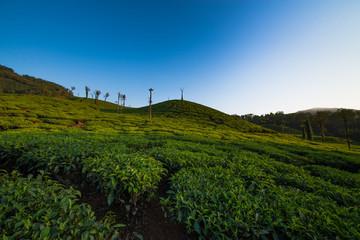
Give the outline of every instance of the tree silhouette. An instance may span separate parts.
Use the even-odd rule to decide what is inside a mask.
[[[308,116],[306,120],[304,120],[306,135],[307,135],[307,139],[310,141],[313,141],[313,133],[309,117]]]
[[[149,89],[150,94],[149,105],[149,118],[151,119],[152,116],[151,111],[152,97],[152,92],[155,90],[152,88]]]
[[[105,101],[106,103],[107,98],[111,95],[107,92],[104,96]]]
[[[126,96],[124,93],[122,96],[122,100],[123,106],[125,106]]]
[[[121,94],[122,93],[118,92],[118,102],[117,100],[118,105],[117,110],[119,114],[119,110],[120,102]]]
[[[122,110],[125,105],[126,97],[126,96],[124,93],[122,96],[121,94],[122,100],[121,112],[122,114]]]
[[[90,92],[90,88],[87,86],[85,86],[86,96],[86,100],[88,97],[88,93]]]
[[[281,125],[282,133],[286,132],[285,131],[285,126],[286,128],[285,124],[286,126],[286,122],[283,118],[281,121]]]
[[[97,101],[101,93],[101,91],[100,90],[96,90],[94,91],[95,99],[95,104],[97,104]]]
[[[182,88],[180,88],[181,94],[181,106],[183,106],[183,93],[184,89]]]
[[[349,109],[338,109],[337,112],[339,116],[343,119],[345,126],[346,136],[349,150],[351,150],[351,143],[350,145],[351,139],[350,141],[349,134],[348,121],[353,118],[355,117],[355,112],[353,110]]]
[[[325,132],[325,128],[324,126],[328,120],[328,114],[325,112],[323,112],[317,111],[314,117],[315,122],[319,125],[321,137],[322,137],[322,141],[324,144]]]
[[[300,125],[300,126],[302,130],[302,137],[305,141],[306,137],[305,125],[304,124]]]
[[[66,89],[68,92],[68,98],[70,98],[70,96],[73,96],[73,92],[75,89],[74,85],[73,87],[72,85],[70,89]]]

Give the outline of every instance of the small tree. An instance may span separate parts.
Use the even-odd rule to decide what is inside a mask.
[[[95,100],[95,104],[97,104],[97,101],[101,93],[101,91],[99,90],[95,90],[94,92]]]
[[[85,86],[86,96],[86,100],[88,97],[88,93],[90,92],[90,88],[87,86]]]
[[[184,89],[182,88],[180,88],[181,94],[181,106],[183,106],[183,93]]]
[[[149,118],[150,120],[152,116],[151,111],[152,97],[152,92],[155,90],[152,88],[149,89],[150,94],[149,105]]]
[[[122,110],[124,106],[125,108],[126,96],[124,93],[122,96],[121,94],[122,100],[121,112],[122,114]]]
[[[304,120],[305,129],[307,137],[307,138],[309,141],[313,141],[313,133],[311,125],[309,118],[308,116],[306,120]]]
[[[75,86],[71,86],[71,88],[66,90],[68,90],[68,98],[70,98],[70,96],[73,96],[73,91],[75,90]]]
[[[303,125],[300,125],[300,126],[302,130],[302,137],[305,141],[306,137],[305,125],[301,124]]]
[[[325,112],[323,112],[317,111],[314,118],[315,122],[319,125],[321,137],[322,137],[322,141],[324,144],[325,132],[325,128],[324,126],[328,119],[328,114]]]
[[[107,99],[109,96],[110,96],[108,92],[104,95],[105,103]]]
[[[337,112],[340,117],[344,120],[346,136],[349,150],[351,150],[351,141],[349,137],[349,133],[348,122],[349,120],[355,117],[355,112],[353,110],[349,109],[338,109]]]
[[[124,93],[122,96],[122,104],[125,108],[126,99],[126,95]]]
[[[281,119],[281,125],[282,133],[286,132],[285,131],[285,126],[286,128],[285,123],[287,122],[283,119],[282,121]]]
[[[117,110],[119,114],[119,110],[120,102],[121,94],[122,93],[118,92],[118,102],[117,100],[118,105]]]

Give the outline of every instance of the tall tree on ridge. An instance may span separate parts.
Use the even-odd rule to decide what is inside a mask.
[[[109,93],[108,92],[104,95],[105,103],[108,97],[109,97]]]
[[[95,104],[97,104],[97,101],[101,93],[101,91],[100,90],[96,90],[94,91],[95,99]]]
[[[315,122],[319,125],[321,137],[322,137],[322,141],[324,144],[325,132],[325,128],[324,126],[328,120],[328,114],[325,112],[323,112],[317,111],[314,117]]]
[[[181,106],[183,106],[183,93],[184,89],[182,88],[180,88],[181,94]]]
[[[88,97],[88,93],[90,92],[90,88],[87,86],[85,86],[86,96],[86,100]]]
[[[122,101],[123,103],[121,109],[121,114],[122,112],[123,107],[125,107],[126,96],[124,93],[122,96]]]
[[[122,105],[125,106],[126,96],[124,93],[122,96]]]
[[[351,141],[349,137],[349,133],[348,122],[349,120],[355,117],[355,112],[353,110],[349,109],[338,109],[337,112],[340,117],[344,120],[346,135],[348,146],[349,150],[351,150]]]
[[[152,92],[155,90],[152,88],[149,89],[150,94],[149,105],[149,118],[151,119],[152,116],[151,111],[152,97]]]
[[[119,110],[120,102],[121,94],[122,93],[118,92],[118,105],[117,110],[119,114]]]

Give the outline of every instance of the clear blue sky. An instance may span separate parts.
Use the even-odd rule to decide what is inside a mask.
[[[154,102],[180,98],[180,88],[184,88],[184,98],[232,114],[261,114],[279,111],[290,112],[315,107],[339,107],[360,109],[360,0],[293,0],[273,1],[269,0],[229,1],[178,0],[156,1],[114,1],[56,0],[35,1],[0,0],[0,64],[13,68],[18,74],[27,74],[58,83],[66,87],[76,86],[75,95],[85,96],[84,86],[110,93],[109,101],[115,102],[118,91],[127,95],[127,106],[140,107],[148,104],[148,88],[154,88],[153,97]]]

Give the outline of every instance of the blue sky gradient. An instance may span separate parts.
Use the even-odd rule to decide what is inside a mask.
[[[138,107],[148,105],[148,88],[154,88],[153,99],[155,103],[180,97],[180,88],[184,88],[185,99],[209,106],[230,114],[261,114],[278,111],[291,112],[314,107],[339,107],[360,109],[360,1],[354,0],[340,1],[324,0],[312,1],[308,0],[280,1],[257,0],[247,1],[188,1],[184,0],[164,1],[32,1],[0,0],[1,13],[0,18],[0,64],[13,68],[18,73],[31,75],[61,84],[66,87],[76,86],[75,95],[85,96],[85,86],[102,91],[102,95],[110,93],[109,101],[115,102],[118,91],[127,95],[127,105]]]

